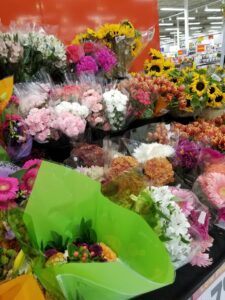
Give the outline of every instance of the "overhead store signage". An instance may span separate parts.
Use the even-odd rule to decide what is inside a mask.
[[[206,48],[206,45],[199,44],[201,45],[197,45],[197,47],[196,51],[199,52],[205,52]]]

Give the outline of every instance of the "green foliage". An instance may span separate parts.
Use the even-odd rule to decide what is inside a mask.
[[[79,228],[79,235],[78,233],[79,238],[75,241],[80,242],[81,242],[89,244],[93,244],[97,242],[97,236],[96,232],[92,229],[92,221],[90,220],[85,221],[85,220],[86,219],[82,218]]]

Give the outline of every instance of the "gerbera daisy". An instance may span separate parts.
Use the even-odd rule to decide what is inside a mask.
[[[38,173],[38,168],[35,168],[28,170],[22,178],[21,186],[20,187],[22,191],[26,191],[27,193],[31,193],[34,183]]]
[[[41,160],[37,159],[32,159],[34,160],[29,160],[24,164],[22,168],[25,169],[30,169],[32,167],[40,167],[41,163]]]
[[[205,76],[203,75],[197,75],[195,76],[194,76],[191,86],[193,92],[198,93],[196,94],[200,97],[204,95],[203,94],[207,91],[208,85],[208,81],[207,81]]]
[[[2,178],[1,176],[0,181],[0,209],[5,208],[7,208],[7,206],[10,202],[10,201],[15,199],[17,195],[16,195],[19,189],[19,183],[17,179],[15,178]]]
[[[146,74],[150,76],[156,76],[158,77],[162,75],[163,73],[163,61],[161,60],[154,60],[152,61],[146,60],[144,64],[144,69]]]
[[[209,202],[216,207],[219,208],[223,207],[225,204],[225,175],[220,173],[210,172],[212,173],[208,173],[201,175],[198,179],[198,181],[203,191],[207,197]]]

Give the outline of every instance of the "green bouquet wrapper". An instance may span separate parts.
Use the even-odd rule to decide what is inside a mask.
[[[47,267],[43,264],[37,263],[34,268],[35,273],[42,284],[47,290],[51,290],[58,294],[60,299],[75,300],[97,300],[102,299],[106,300],[129,299],[141,294],[152,291],[172,283],[174,279],[174,270],[167,252],[163,245],[148,224],[138,215],[113,203],[103,196],[100,191],[100,184],[81,174],[71,169],[55,164],[43,162],[36,180],[32,194],[25,210],[24,219],[32,245],[40,252],[42,242],[45,246],[51,239],[51,232],[54,231],[66,238],[76,239],[81,219],[92,220],[92,227],[97,234],[98,241],[106,244],[117,254],[118,258],[117,262],[95,263],[69,263]]]

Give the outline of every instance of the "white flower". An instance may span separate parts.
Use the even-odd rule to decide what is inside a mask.
[[[88,116],[89,112],[88,108],[87,107],[76,102],[74,102],[73,104],[72,102],[71,109],[72,114],[77,115],[81,117],[86,118]]]
[[[163,229],[163,234],[169,240],[164,242],[167,249],[170,255],[175,267],[177,268],[188,262],[188,258],[190,254],[191,250],[191,242],[192,240],[189,231],[190,225],[187,218],[178,205],[175,201],[174,195],[171,192],[168,186],[162,187],[151,187],[150,191],[152,200],[157,204],[158,209],[162,212],[165,217],[162,216],[159,221],[160,228]]]
[[[57,114],[60,114],[64,112],[70,112],[72,109],[72,104],[68,102],[64,101],[63,101],[55,107],[55,112],[56,110]]]
[[[171,157],[175,154],[175,150],[170,146],[157,143],[153,143],[149,144],[142,143],[139,147],[135,148],[133,155],[140,163],[143,163],[150,159],[162,157]]]

